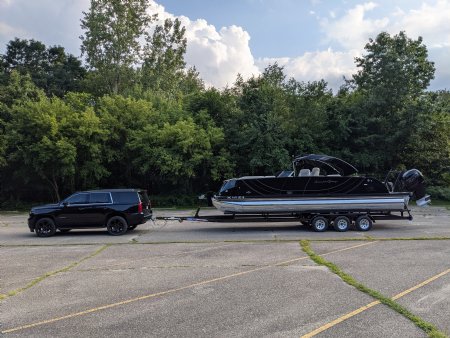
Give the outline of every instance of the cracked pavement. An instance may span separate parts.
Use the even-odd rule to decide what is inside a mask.
[[[22,287],[39,277],[83,260],[71,269],[46,277],[28,289],[0,301],[0,327],[5,337],[25,337],[62,336],[79,337],[122,336],[147,337],[200,336],[246,337],[251,336],[299,337],[325,327],[318,335],[322,337],[422,337],[426,334],[405,318],[383,305],[376,305],[348,318],[344,316],[373,302],[373,298],[349,286],[325,268],[314,264],[301,249],[298,240],[309,239],[313,250],[364,284],[390,297],[418,285],[450,268],[450,231],[450,212],[443,208],[430,208],[423,211],[414,210],[415,219],[413,223],[394,221],[377,222],[369,233],[352,232],[342,233],[331,231],[318,234],[292,223],[215,224],[171,221],[164,224],[146,224],[124,236],[112,237],[102,230],[74,231],[49,238],[38,238],[27,230],[25,214],[8,213],[0,216],[0,295]],[[399,298],[397,301],[450,336],[450,272]],[[188,214],[192,211],[169,211],[158,214]],[[105,244],[112,244],[96,255],[90,256]],[[329,325],[338,318],[346,318],[337,324]],[[390,238],[403,238],[409,240],[385,240]]]

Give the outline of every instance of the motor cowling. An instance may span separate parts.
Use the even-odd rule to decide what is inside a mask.
[[[407,191],[414,192],[416,196],[418,198],[419,198],[423,197],[425,189],[424,188],[424,178],[422,174],[419,170],[415,169],[410,169],[402,174],[401,179],[403,186]],[[417,196],[416,191],[419,195],[423,195],[421,196]],[[421,190],[423,190],[423,193],[421,194]]]
[[[425,180],[422,174],[419,170],[415,169],[410,169],[400,174],[400,179],[399,179],[402,190],[407,191],[413,193],[416,200],[417,205],[422,206],[429,204],[431,201],[429,195],[426,195],[425,186]]]

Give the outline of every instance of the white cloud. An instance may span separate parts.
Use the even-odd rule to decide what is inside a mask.
[[[260,72],[255,65],[253,57],[249,47],[249,34],[240,27],[236,26],[223,27],[217,32],[214,27],[207,26],[205,21],[197,20],[188,26],[190,32],[187,34],[188,46],[186,54],[186,62],[190,65],[195,65],[197,69],[203,77],[205,81],[219,87],[223,87],[227,85],[232,85],[235,80],[238,73],[247,78],[254,74],[256,75]]]
[[[0,37],[2,36],[6,37],[14,35],[19,35],[24,33],[24,30],[22,29],[13,27],[8,24],[4,22],[0,22]]]
[[[354,58],[361,55],[359,50],[351,50],[347,52],[337,52],[329,49],[325,51],[308,52],[301,56],[294,58],[265,58],[258,60],[258,65],[263,68],[270,64],[277,62],[279,66],[283,66],[287,75],[301,81],[315,81],[325,79],[328,83],[330,88],[337,89],[344,83],[343,77],[350,78],[355,71]]]
[[[326,42],[336,42],[345,48],[362,48],[371,36],[373,38],[382,31],[386,31],[392,34],[396,34],[404,29],[409,37],[416,38],[421,35],[430,47],[441,47],[445,45],[450,45],[450,2],[445,0],[439,0],[432,3],[423,3],[419,9],[410,9],[406,11],[397,7],[394,11],[379,19],[374,19],[368,18],[366,14],[380,5],[372,2],[357,5],[349,10],[342,16],[333,20],[326,18],[318,19],[326,37]]]
[[[385,17],[380,19],[370,19],[365,16],[366,12],[374,10],[378,5],[372,2],[361,4],[359,4],[349,10],[341,17],[332,16],[332,19],[324,18],[320,20],[320,24],[325,34],[325,42],[329,43],[330,42],[337,41],[342,46],[347,49],[358,48],[358,49],[365,45],[369,37],[373,36],[374,31],[378,33],[386,28],[389,23],[389,19]]]
[[[188,66],[195,66],[206,83],[220,88],[233,84],[236,79],[237,74],[241,74],[245,79],[254,74],[259,74],[259,70],[256,66],[249,45],[250,36],[243,28],[234,25],[222,28],[218,30],[204,19],[192,20],[184,16],[177,17],[186,28],[187,48],[185,59]],[[153,2],[152,7],[153,13],[158,13],[158,20],[162,21],[167,18],[175,18],[172,14],[166,12],[163,6]]]
[[[404,29],[408,36],[412,38],[423,37],[423,43],[427,46],[429,53],[429,59],[435,62],[436,71],[435,78],[431,84],[431,88],[445,89],[450,89],[450,71],[449,67],[450,53],[450,1],[439,0],[433,4],[423,3],[419,9],[414,9],[404,12],[396,17],[397,21],[390,28],[390,32],[395,33]]]
[[[6,7],[11,5],[12,1],[13,0],[0,0],[0,7]]]
[[[331,43],[335,42],[346,50],[357,49],[362,51],[369,38],[375,38],[382,30],[394,35],[404,30],[408,37],[415,39],[422,35],[423,42],[428,48],[430,60],[435,62],[436,70],[436,79],[431,83],[431,88],[450,88],[450,72],[448,68],[448,60],[450,60],[450,2],[445,0],[423,2],[419,8],[406,10],[399,8],[379,19],[371,19],[366,16],[367,12],[374,10],[378,5],[372,2],[357,5],[349,10],[342,16],[333,20],[325,17],[319,20],[326,37],[326,42]]]
[[[80,21],[82,10],[86,11],[89,7],[89,0],[41,0],[37,1],[21,0],[0,0],[2,5],[9,5],[6,9],[0,7],[0,22],[2,26],[0,30],[0,53],[2,53],[7,43],[16,37],[23,39],[33,39],[41,41],[47,45],[61,45],[65,47],[68,52],[78,56],[80,44],[79,35],[81,35]]]
[[[288,77],[293,77],[300,81],[310,81],[324,79],[336,90],[343,82],[342,76],[350,77],[356,70],[353,57],[362,54],[364,45],[382,31],[395,34],[404,29],[410,38],[423,37],[429,51],[430,59],[436,63],[436,79],[432,83],[432,89],[450,88],[450,68],[447,63],[450,58],[450,0],[424,0],[421,5],[413,9],[409,8],[404,5],[396,8],[390,12],[385,9],[382,0],[377,0],[377,3],[368,1],[354,6],[346,11],[335,10],[329,7],[322,9],[326,2],[319,0],[309,0],[312,7],[308,13],[316,17],[322,32],[324,49],[292,57],[262,58],[255,60],[250,49],[250,36],[244,27],[235,26],[217,27],[202,19],[194,20],[184,16],[178,17],[186,28],[186,35],[188,42],[187,52],[185,58],[188,66],[195,66],[206,83],[220,88],[233,84],[239,72],[245,79],[253,74],[258,75],[268,64],[276,62],[285,67],[285,72]],[[7,42],[15,37],[37,39],[49,45],[61,44],[72,54],[79,55],[80,40],[78,38],[82,33],[80,26],[81,11],[88,11],[90,0],[42,0],[38,1],[22,0],[0,0],[0,46],[6,46]],[[173,14],[167,12],[164,7],[152,0],[152,13],[158,13],[161,21],[167,18],[176,18]],[[319,16],[319,11],[323,11],[323,16]]]
[[[416,38],[419,34],[424,37],[424,42],[429,45],[430,58],[436,62],[437,72],[435,84],[439,88],[448,87],[450,73],[444,65],[450,57],[448,52],[434,48],[449,45],[450,34],[449,23],[449,1],[440,0],[432,4],[423,3],[420,8],[406,11],[400,8],[379,18],[372,18],[367,15],[381,5],[374,2],[367,2],[354,6],[339,16],[333,11],[328,11],[329,17],[317,18],[324,34],[324,43],[336,43],[343,49],[339,51],[328,48],[322,51],[308,52],[296,57],[262,58],[255,60],[249,46],[250,35],[241,27],[231,26],[218,29],[204,20],[191,20],[183,15],[179,17],[185,27],[188,44],[186,59],[189,66],[195,65],[203,79],[208,83],[217,87],[223,87],[233,83],[238,73],[242,74],[244,78],[258,74],[267,66],[276,62],[283,67],[287,76],[302,81],[312,81],[324,79],[328,82],[330,87],[336,90],[343,84],[343,76],[350,78],[357,70],[353,59],[362,54],[364,46],[370,37],[374,37],[383,30],[395,34],[404,29],[410,37]],[[163,6],[154,3],[155,8],[161,19],[174,18],[172,14],[166,12]]]
[[[287,75],[301,81],[309,81],[325,79],[334,90],[338,89],[343,83],[343,76],[349,78],[357,71],[354,61],[355,57],[362,55],[364,46],[370,38],[374,38],[382,31],[386,31],[391,34],[398,34],[403,29],[410,38],[417,39],[418,36],[422,36],[429,52],[429,59],[435,62],[436,70],[436,78],[432,81],[431,89],[450,89],[450,69],[448,65],[450,58],[450,1],[438,0],[433,2],[425,2],[419,8],[406,10],[397,7],[392,13],[386,14],[382,17],[375,19],[368,17],[368,13],[382,5],[372,2],[359,4],[348,10],[342,15],[338,17],[335,13],[328,12],[328,17],[317,17],[323,31],[325,44],[336,44],[342,51],[334,51],[330,48],[324,51],[308,52],[301,56],[288,58],[264,58],[257,60],[257,64],[261,69],[272,63],[276,62],[284,68]]]
[[[450,2],[441,0],[432,5],[423,3],[419,9],[412,9],[406,12],[396,13],[396,20],[388,30],[395,33],[401,30],[405,30],[408,36],[416,38],[419,36],[423,37],[426,44],[431,48],[435,48],[450,47]]]

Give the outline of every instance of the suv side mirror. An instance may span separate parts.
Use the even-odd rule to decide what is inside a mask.
[[[68,202],[64,201],[66,202],[62,202],[62,206],[65,207],[69,206],[68,205]]]

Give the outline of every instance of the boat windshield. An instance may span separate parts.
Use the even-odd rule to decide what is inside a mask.
[[[322,175],[336,175],[347,176],[358,173],[358,171],[355,167],[348,163],[338,158],[325,155],[321,155],[311,154],[309,155],[296,157],[293,162],[294,167],[296,172],[297,177],[302,169],[307,169],[311,170],[314,168],[319,168]]]
[[[220,190],[220,193],[224,192],[235,187],[236,183],[236,180],[234,179],[229,180],[225,181]]]

